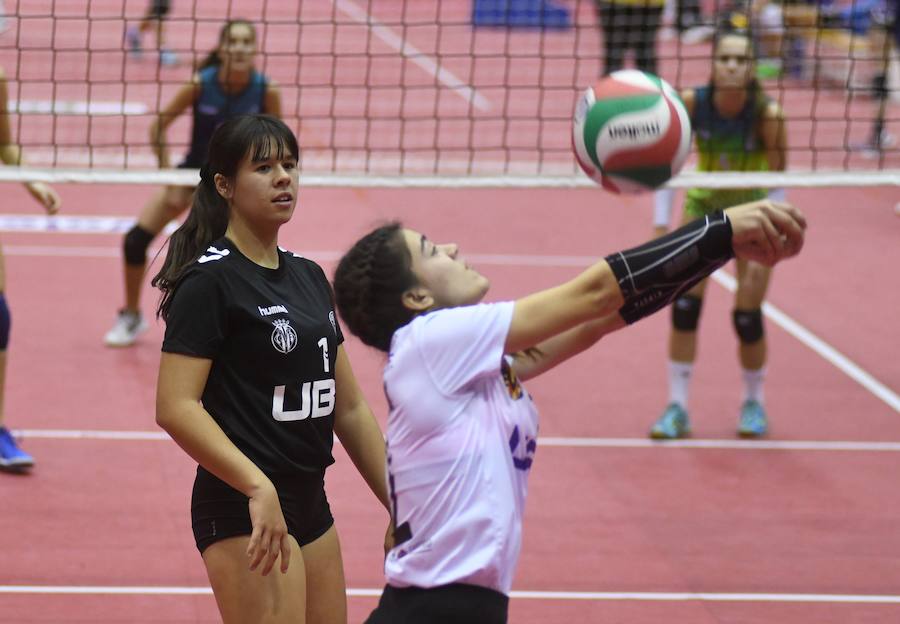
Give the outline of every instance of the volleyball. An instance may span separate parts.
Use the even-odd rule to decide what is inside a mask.
[[[577,162],[587,175],[606,189],[615,193],[639,193],[660,187],[680,171],[690,151],[691,129],[689,116],[677,92],[666,82],[655,75],[637,70],[628,69],[617,71],[603,78],[582,93],[576,104],[573,121],[573,147]]]

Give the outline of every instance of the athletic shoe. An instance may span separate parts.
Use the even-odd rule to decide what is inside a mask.
[[[752,400],[747,400],[742,404],[740,413],[738,433],[741,437],[759,437],[765,435],[767,431],[767,417],[764,408],[759,402]]]
[[[897,139],[891,134],[884,129],[877,137],[873,135],[864,143],[851,145],[851,148],[857,149],[861,151],[863,156],[870,159],[880,157],[883,152],[891,149],[897,144]]]
[[[164,49],[160,50],[159,57],[159,61],[161,65],[166,66],[172,66],[177,65],[179,60],[177,54],[169,50]]]
[[[131,54],[136,57],[140,57],[142,53],[141,37],[138,29],[134,27],[131,27],[126,30],[125,38],[128,49]]]
[[[104,343],[110,347],[127,347],[133,345],[139,335],[148,329],[146,322],[142,318],[141,314],[125,310],[121,310],[118,314],[115,325],[106,334],[104,338]]]
[[[654,439],[677,439],[689,436],[690,430],[689,420],[686,410],[676,403],[669,403],[662,415],[650,430],[650,437]]]
[[[0,427],[0,469],[14,471],[22,471],[34,466],[34,458],[19,448],[9,430],[4,427]]]

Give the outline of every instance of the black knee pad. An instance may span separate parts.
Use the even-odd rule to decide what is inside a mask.
[[[4,293],[0,290],[0,351],[6,351],[8,347],[9,341],[11,321],[11,317]]]
[[[760,340],[764,335],[764,331],[761,308],[750,310],[739,310],[735,309],[733,312],[733,321],[734,327],[742,343],[747,344],[751,344]]]
[[[146,261],[146,253],[149,246],[155,235],[142,228],[138,225],[135,225],[125,234],[123,247],[126,264],[136,266],[144,265]]]
[[[672,303],[672,324],[675,329],[682,331],[695,331],[698,325],[702,304],[702,298],[688,294],[679,297]]]

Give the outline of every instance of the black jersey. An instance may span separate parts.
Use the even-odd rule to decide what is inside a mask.
[[[291,476],[300,472],[321,471],[332,462],[336,354],[343,337],[335,315],[331,287],[321,268],[312,261],[280,249],[278,269],[263,268],[242,255],[230,240],[223,238],[211,244],[205,253],[190,267],[172,297],[162,351],[211,359],[213,363],[202,397],[203,405],[236,446],[269,476]]]

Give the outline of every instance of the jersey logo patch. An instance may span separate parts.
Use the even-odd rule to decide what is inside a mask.
[[[334,311],[330,311],[329,314],[329,320],[333,329],[334,334],[336,335],[336,321]]]
[[[257,306],[259,311],[260,315],[265,316],[281,313],[288,314],[288,311],[284,305],[273,305],[265,307],[261,306]]]
[[[287,319],[278,319],[273,322],[274,328],[271,337],[271,341],[274,348],[281,353],[286,354],[292,351],[297,346],[298,340],[298,335]]]
[[[509,440],[509,444],[515,469],[526,471],[531,468],[536,450],[536,440],[526,435],[523,440],[518,426],[515,426]]]
[[[204,255],[199,258],[198,262],[202,264],[210,261],[219,260],[226,256],[230,254],[230,250],[226,249],[220,250],[212,246],[211,246],[206,250],[208,255]]]
[[[501,367],[501,373],[509,395],[513,400],[517,400],[523,397],[523,389],[514,371],[504,358]]]

